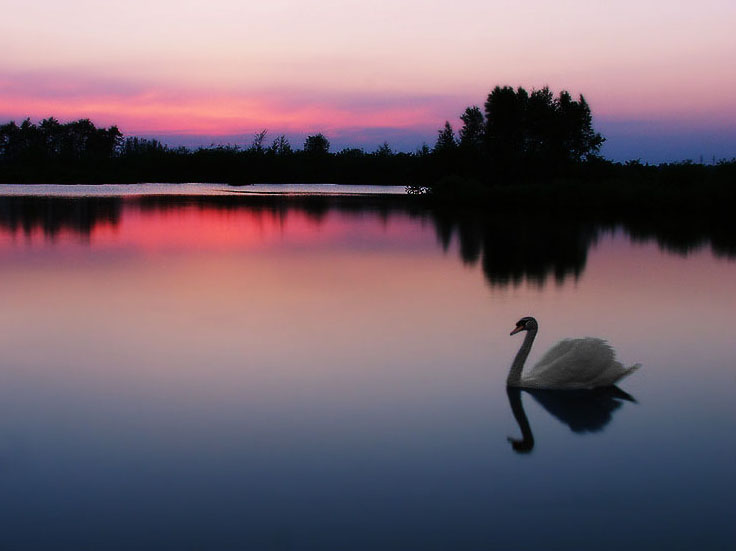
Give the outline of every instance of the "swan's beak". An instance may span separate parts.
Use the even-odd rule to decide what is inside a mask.
[[[521,325],[516,327],[515,328],[510,334],[511,335],[513,335],[525,329],[523,325]]]

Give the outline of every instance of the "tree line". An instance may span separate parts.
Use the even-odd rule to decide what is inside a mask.
[[[257,182],[313,182],[410,184],[421,171],[422,154],[394,152],[387,143],[372,152],[356,148],[347,148],[335,153],[331,152],[329,139],[320,133],[307,136],[302,149],[294,148],[284,134],[270,140],[266,130],[256,133],[249,146],[221,145],[193,149],[166,146],[157,140],[137,137],[125,137],[116,126],[97,128],[88,118],[63,124],[53,117],[36,124],[27,118],[19,125],[12,121],[0,126],[0,183],[89,183],[172,182],[222,182],[238,184]]]
[[[622,164],[604,160],[599,153],[605,138],[593,128],[591,109],[582,95],[575,99],[565,90],[556,95],[547,87],[529,92],[522,87],[496,86],[488,95],[483,106],[468,106],[460,116],[461,125],[456,133],[449,120],[438,132],[434,146],[425,145],[411,153],[395,152],[387,142],[372,152],[350,147],[333,153],[328,138],[320,133],[308,135],[301,148],[294,148],[284,134],[271,138],[266,130],[256,133],[248,146],[226,145],[197,148],[169,147],[156,140],[124,136],[116,126],[97,128],[88,118],[62,124],[52,116],[36,124],[29,119],[0,125],[0,181],[22,183],[189,182],[193,181],[238,183],[265,182],[325,182],[355,184],[391,184],[408,186],[412,191],[446,197],[483,197],[494,189],[553,182],[627,179],[657,181],[733,180],[736,164],[733,160],[711,167],[691,163],[651,166],[634,161]]]

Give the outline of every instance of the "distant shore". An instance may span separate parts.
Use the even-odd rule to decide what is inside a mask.
[[[658,210],[669,209],[710,212],[732,209],[736,204],[736,158],[706,164],[689,161],[655,165],[644,164],[636,160],[624,163],[608,161],[597,154],[605,138],[593,130],[591,112],[582,95],[576,100],[564,90],[557,97],[547,88],[531,91],[498,86],[489,94],[484,110],[472,105],[462,115],[463,127],[456,133],[448,121],[440,131],[433,149],[425,145],[413,153],[394,152],[387,143],[372,152],[351,148],[331,153],[329,140],[322,134],[308,135],[302,149],[294,149],[283,135],[266,144],[266,130],[256,134],[250,147],[218,146],[196,149],[170,148],[154,140],[123,136],[117,127],[99,128],[86,119],[63,124],[51,117],[36,124],[27,119],[19,125],[13,122],[0,126],[0,184],[119,185],[158,181],[158,185],[200,183],[233,186],[276,184],[294,186],[290,193],[304,193],[294,181],[306,186],[337,184],[365,187],[365,193],[374,193],[367,188],[380,185],[392,196],[391,185],[411,196],[411,200],[439,205],[464,205],[495,209],[539,208],[608,210],[617,209]]]

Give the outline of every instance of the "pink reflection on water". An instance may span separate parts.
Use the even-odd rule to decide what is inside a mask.
[[[361,246],[379,240],[387,246],[399,248],[416,245],[427,240],[423,235],[426,229],[407,216],[382,217],[370,212],[356,216],[349,213],[334,211],[312,213],[299,209],[279,210],[252,208],[225,209],[192,205],[179,205],[173,208],[144,208],[132,202],[127,202],[119,219],[112,221],[101,218],[85,229],[63,226],[50,231],[40,219],[28,227],[23,226],[12,229],[0,226],[0,254],[21,250],[51,249],[71,253],[80,248],[101,252],[118,250],[135,251],[147,254],[166,251],[226,251],[231,250],[254,251],[277,247]]]

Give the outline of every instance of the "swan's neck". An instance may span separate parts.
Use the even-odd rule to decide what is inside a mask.
[[[513,362],[507,378],[507,386],[521,386],[521,376],[524,364],[528,356],[537,333],[537,329],[531,329],[533,330],[528,330],[524,340]]]

